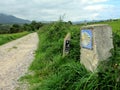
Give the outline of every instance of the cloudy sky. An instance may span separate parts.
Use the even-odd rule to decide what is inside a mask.
[[[74,21],[91,20],[98,20],[114,18],[120,18],[120,0],[0,0],[0,13],[3,13],[13,15],[21,18],[30,20],[45,21],[51,21],[58,20],[60,16],[63,16],[65,21]]]

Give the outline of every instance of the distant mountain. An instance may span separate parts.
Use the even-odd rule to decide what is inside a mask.
[[[76,21],[71,23],[75,24],[79,24],[88,23],[96,22],[105,21],[103,20],[86,20],[84,21]]]
[[[16,16],[8,15],[0,13],[0,24],[15,24],[15,23],[19,24],[30,23],[30,21],[29,20],[25,20],[20,18],[14,17]]]

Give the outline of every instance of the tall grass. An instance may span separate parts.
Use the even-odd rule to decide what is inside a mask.
[[[0,34],[0,45],[4,44],[8,42],[16,39],[28,34],[28,32],[21,32],[23,33],[10,34]]]
[[[79,30],[81,26],[71,25],[58,21],[60,22],[55,23],[45,26],[40,30],[38,32],[39,37],[40,41],[39,44],[38,49],[36,52],[35,60],[34,60],[29,69],[34,73],[30,73],[20,79],[22,80],[26,80],[28,81],[30,85],[29,90],[119,90],[120,84],[120,75],[119,77],[120,71],[120,65],[119,60],[120,62],[120,57],[119,53],[120,51],[120,47],[118,38],[120,38],[120,35],[115,32],[114,33],[114,41],[115,49],[111,50],[112,55],[109,59],[109,62],[102,62],[99,67],[98,72],[96,72],[92,73],[86,70],[84,66],[80,64],[80,46],[79,44],[80,30]],[[69,32],[70,32],[72,37],[71,36],[70,47],[70,52],[66,57],[62,57],[63,43],[63,42],[65,35]],[[114,22],[112,23],[116,25],[117,23],[118,22]],[[113,25],[113,26],[111,25],[113,27],[115,26]],[[117,41],[116,39],[117,37]]]

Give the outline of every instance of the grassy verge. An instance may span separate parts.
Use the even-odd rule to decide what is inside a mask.
[[[8,42],[16,39],[28,34],[30,32],[20,32],[22,33],[9,34],[0,34],[0,45],[4,44]]]
[[[30,86],[28,90],[119,90],[120,84],[120,76],[119,78],[120,70],[119,62],[120,60],[120,54],[119,56],[120,49],[119,40],[116,38],[120,38],[119,33],[118,35],[115,31],[114,37],[114,41],[115,49],[113,50],[111,50],[112,55],[113,56],[108,59],[110,60],[109,63],[103,62],[104,63],[99,66],[99,71],[96,73],[92,73],[87,71],[80,63],[80,44],[79,46],[80,28],[81,26],[70,25],[62,22],[58,22],[43,27],[38,33],[40,41],[39,44],[38,49],[36,52],[35,60],[34,60],[29,69],[34,73],[28,74],[20,79],[21,80],[29,82]],[[70,32],[72,37],[70,42],[71,46],[69,55],[63,58],[62,55],[63,46],[63,42],[65,35],[69,32]],[[106,63],[107,64],[106,67],[102,68],[104,67],[102,65]],[[114,22],[114,23],[118,24],[115,22]],[[115,25],[111,26],[114,27],[114,26]]]

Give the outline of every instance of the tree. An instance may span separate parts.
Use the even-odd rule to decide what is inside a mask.
[[[16,24],[13,24],[11,28],[10,29],[10,33],[14,33],[21,32],[22,31],[20,25]]]
[[[68,21],[68,24],[72,25],[72,22],[70,21]]]
[[[40,22],[32,21],[30,25],[32,30],[33,31],[37,30],[44,25]]]

